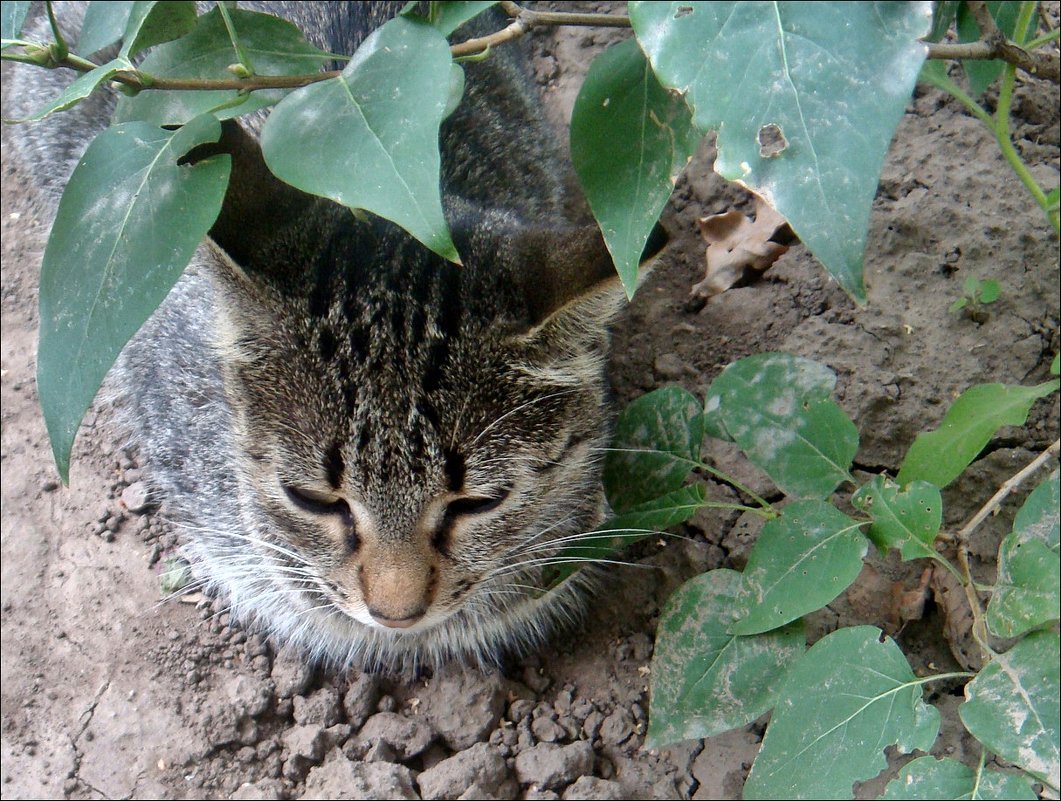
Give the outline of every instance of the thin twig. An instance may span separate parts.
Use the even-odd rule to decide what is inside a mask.
[[[984,613],[972,573],[969,559],[968,540],[973,531],[990,515],[996,511],[1004,500],[1025,480],[1037,471],[1053,456],[1057,456],[1061,448],[1061,440],[1057,440],[1030,463],[1003,483],[999,489],[974,515],[956,535],[957,549],[956,555],[964,579],[962,585],[973,616],[972,635],[980,647],[985,661],[994,653],[990,646]]]
[[[1061,83],[1061,55],[1056,53],[1038,52],[1029,52],[1003,37],[993,42],[986,39],[967,43],[928,43],[928,59],[979,60],[1001,60],[1014,65],[1032,75],[1056,83]]]
[[[955,536],[960,545],[967,542],[970,535],[982,522],[998,508],[1005,499],[1025,480],[1039,469],[1053,456],[1057,456],[1061,448],[1060,438],[1041,453],[1023,469],[1005,481],[1000,488],[992,497],[966,524]]]

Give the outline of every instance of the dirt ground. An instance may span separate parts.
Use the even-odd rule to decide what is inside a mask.
[[[31,179],[10,163],[4,146],[2,230],[2,791],[4,797],[137,798],[737,798],[766,723],[659,751],[644,748],[653,635],[661,606],[679,583],[705,569],[743,566],[757,529],[732,513],[703,512],[668,540],[642,549],[637,566],[617,569],[584,625],[543,652],[492,675],[455,665],[437,673],[403,677],[317,670],[229,620],[222,602],[197,596],[161,601],[160,567],[180,543],[164,521],[137,509],[141,470],[106,426],[105,415],[91,413],[76,445],[71,487],[59,486],[37,402],[34,380],[37,269],[46,234],[26,185]],[[801,245],[794,247],[760,279],[701,304],[690,301],[689,290],[703,275],[703,250],[695,220],[735,207],[750,212],[749,197],[711,173],[712,148],[706,144],[680,183],[664,219],[674,238],[667,257],[640,291],[615,336],[612,376],[619,403],[674,382],[700,395],[725,364],[751,353],[780,349],[825,362],[838,373],[838,401],[857,423],[862,441],[856,468],[869,474],[895,469],[917,432],[935,426],[953,397],[978,382],[1034,383],[1044,380],[1059,345],[1058,243],[983,127],[936,91],[918,89],[891,148],[873,213],[866,264],[869,305],[856,308]],[[1057,394],[1036,406],[1026,428],[1004,430],[967,475],[945,493],[947,525],[963,522],[1009,476],[1059,436]],[[809,621],[813,638],[853,623],[890,624],[895,590],[916,588],[924,566],[872,559],[856,586]],[[1015,107],[1016,142],[1041,186],[1056,186],[1059,167],[1059,103],[1056,85],[1021,83]],[[541,36],[532,47],[557,120],[567,113],[591,54],[622,33],[570,30]],[[894,634],[916,668],[954,669],[943,602],[930,595],[922,616]],[[943,730],[932,752],[970,761],[977,753],[957,722],[960,687],[930,687],[927,696],[943,713]],[[1003,292],[983,322],[946,311],[967,276],[999,279]],[[1010,513],[980,527],[973,553],[986,580]],[[707,455],[765,495],[775,491],[716,442]],[[891,773],[859,789],[862,797],[873,797],[904,760],[893,759]]]

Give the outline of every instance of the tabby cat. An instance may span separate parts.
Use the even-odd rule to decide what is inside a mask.
[[[624,298],[597,230],[571,225],[570,180],[519,48],[507,45],[480,63],[467,64],[466,95],[441,132],[444,208],[464,266],[449,264],[390,223],[302,193],[270,176],[254,137],[262,118],[226,123],[219,149],[233,156],[233,178],[219,219],[176,288],[123,354],[108,382],[167,516],[183,525],[188,554],[202,580],[226,596],[234,613],[318,659],[390,665],[441,661],[455,657],[490,663],[507,651],[535,647],[554,626],[578,616],[589,581],[579,575],[548,589],[544,567],[576,536],[593,529],[605,511],[599,475],[610,419],[605,369],[610,324]],[[17,134],[16,146],[55,197],[84,146],[86,131],[106,125],[111,101],[97,98]],[[404,3],[241,3],[286,17],[324,50],[351,54],[366,36]],[[58,92],[35,71],[20,69],[5,116],[15,116]],[[77,8],[59,8],[59,18],[77,17]]]

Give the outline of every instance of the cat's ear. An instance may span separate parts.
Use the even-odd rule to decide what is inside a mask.
[[[534,250],[538,258],[527,263],[537,263],[538,269],[524,271],[524,291],[530,314],[531,327],[525,338],[529,340],[542,340],[562,348],[565,340],[571,342],[606,336],[607,328],[626,302],[626,294],[599,229],[594,226],[559,232],[555,231],[533,235],[522,244]],[[638,280],[643,280],[667,244],[668,237],[662,226],[656,224],[641,255]]]
[[[194,162],[213,155],[228,154],[231,158],[230,179],[219,216],[209,232],[210,238],[238,265],[246,267],[254,262],[256,254],[264,251],[277,234],[313,208],[321,200],[289,185],[275,177],[266,164],[259,144],[236,120],[222,121],[222,135],[218,142],[201,146],[190,152],[184,161]]]

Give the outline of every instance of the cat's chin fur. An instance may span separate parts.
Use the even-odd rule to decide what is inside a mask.
[[[474,597],[454,614],[428,627],[402,630],[368,626],[325,603],[323,597],[293,594],[290,586],[262,576],[261,553],[244,569],[223,549],[198,534],[189,538],[183,551],[192,562],[205,588],[218,592],[228,605],[228,611],[250,629],[266,634],[302,653],[311,662],[342,668],[354,664],[366,669],[393,672],[415,672],[421,668],[436,668],[454,660],[473,663],[485,670],[503,665],[505,661],[538,650],[552,635],[579,625],[585,618],[588,600],[599,582],[592,570],[583,569],[541,595],[525,594],[503,611],[487,606],[476,612]]]

